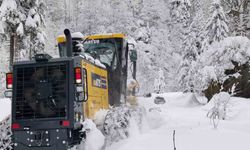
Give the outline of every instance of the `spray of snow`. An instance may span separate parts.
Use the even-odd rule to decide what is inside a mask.
[[[83,124],[84,128],[87,132],[86,137],[87,135],[86,142],[84,145],[86,150],[100,150],[103,146],[105,141],[105,137],[104,136],[101,132],[102,131],[98,130],[95,124],[92,120],[89,119],[85,120]]]
[[[97,111],[93,120],[96,125],[98,126],[102,126],[103,124],[108,111],[109,110],[102,109],[98,111],[98,113]]]
[[[131,118],[130,121],[128,132],[129,133],[129,137],[135,137],[139,135],[140,134],[140,130],[137,123],[134,118]]]
[[[147,116],[147,122],[149,126],[151,129],[155,129],[161,127],[161,126],[164,122],[165,121],[162,115],[162,111],[161,108],[157,107],[154,107],[150,108],[148,113]]]

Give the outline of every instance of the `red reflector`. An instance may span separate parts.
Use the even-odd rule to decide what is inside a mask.
[[[6,87],[7,89],[11,89],[13,84],[13,74],[11,73],[7,73],[6,76]]]
[[[80,67],[76,67],[78,68],[75,68],[75,83],[79,84],[82,83],[82,71]]]
[[[21,128],[20,124],[16,123],[13,123],[11,127],[13,129],[20,129]]]
[[[64,120],[63,122],[62,120],[62,126],[67,127],[71,126],[70,125],[70,122],[68,120]]]

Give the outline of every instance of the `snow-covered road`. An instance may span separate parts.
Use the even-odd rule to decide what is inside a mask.
[[[204,105],[199,105],[194,102],[194,98],[191,94],[173,93],[168,93],[161,95],[166,99],[166,103],[162,105],[156,105],[152,102],[154,98],[140,98],[139,102],[148,110],[154,108],[151,112],[147,112],[147,119],[144,128],[141,133],[135,128],[131,129],[131,136],[127,139],[114,144],[106,149],[111,150],[174,150],[173,143],[173,131],[176,130],[176,146],[177,150],[250,150],[250,99],[231,98],[229,103],[227,119],[224,121],[220,121],[217,129],[214,129],[210,121],[206,116],[207,112],[212,104]]]
[[[147,112],[143,125],[143,127],[140,131],[134,124],[130,128],[130,138],[112,144],[104,150],[174,150],[173,143],[173,131],[176,130],[176,146],[177,150],[250,150],[250,99],[236,98],[231,98],[228,105],[227,115],[226,120],[220,121],[217,129],[214,128],[210,120],[206,116],[209,109],[213,106],[213,102],[205,105],[197,103],[196,100],[192,94],[172,93],[161,94],[160,96],[164,97],[167,103],[158,105],[154,104],[154,97],[160,95],[154,95],[150,98],[139,98],[139,104],[145,108]],[[3,119],[10,114],[10,100],[6,99],[0,99],[0,119]],[[97,141],[97,135],[93,135],[93,142],[88,142],[90,145],[88,150],[96,150],[92,144],[96,145],[98,141],[103,141],[102,139]],[[198,98],[198,101],[202,102],[202,98]]]

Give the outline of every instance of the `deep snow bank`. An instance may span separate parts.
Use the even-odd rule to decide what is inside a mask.
[[[194,98],[190,93],[185,94],[181,93],[167,93],[158,95],[153,94],[151,98],[139,98],[139,104],[145,107],[147,114],[147,122],[149,126],[147,131],[140,133],[135,136],[131,136],[127,139],[114,144],[105,150],[128,150],[126,149],[135,150],[173,150],[173,130],[176,130],[176,146],[178,150],[238,150],[236,149],[245,150],[249,150],[250,146],[249,140],[250,136],[250,99],[231,97],[229,102],[226,120],[220,120],[218,128],[214,129],[210,120],[206,116],[208,110],[212,107],[213,103],[205,105],[196,103],[196,99],[200,102],[204,101],[203,97]],[[158,105],[154,104],[154,98],[157,96],[161,96],[165,98],[166,102],[165,104]]]
[[[0,122],[11,114],[11,100],[6,98],[2,99],[0,99]]]

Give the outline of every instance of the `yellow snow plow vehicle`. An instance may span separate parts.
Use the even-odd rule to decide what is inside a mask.
[[[126,96],[128,68],[128,56],[130,56],[133,68],[132,76],[135,78],[136,74],[136,60],[137,56],[135,50],[129,50],[129,45],[124,34],[113,34],[93,35],[85,37],[80,34],[71,34],[67,28],[63,35],[57,37],[60,58],[53,58],[46,54],[36,54],[35,60],[29,61],[18,62],[13,65],[13,72],[7,74],[6,87],[12,91],[12,121],[11,125],[13,149],[16,150],[56,150],[54,149],[67,150],[81,143],[87,137],[82,123],[87,118],[93,119],[98,111],[102,109],[111,110],[106,116],[103,126],[104,133],[108,135],[119,128],[126,128],[128,124],[127,116],[129,116],[128,109],[125,105],[126,101]],[[126,117],[117,118],[113,117],[114,110]],[[112,134],[112,138],[118,138],[120,132],[116,134]],[[109,124],[117,124],[115,126]],[[119,125],[114,122],[119,122]]]

